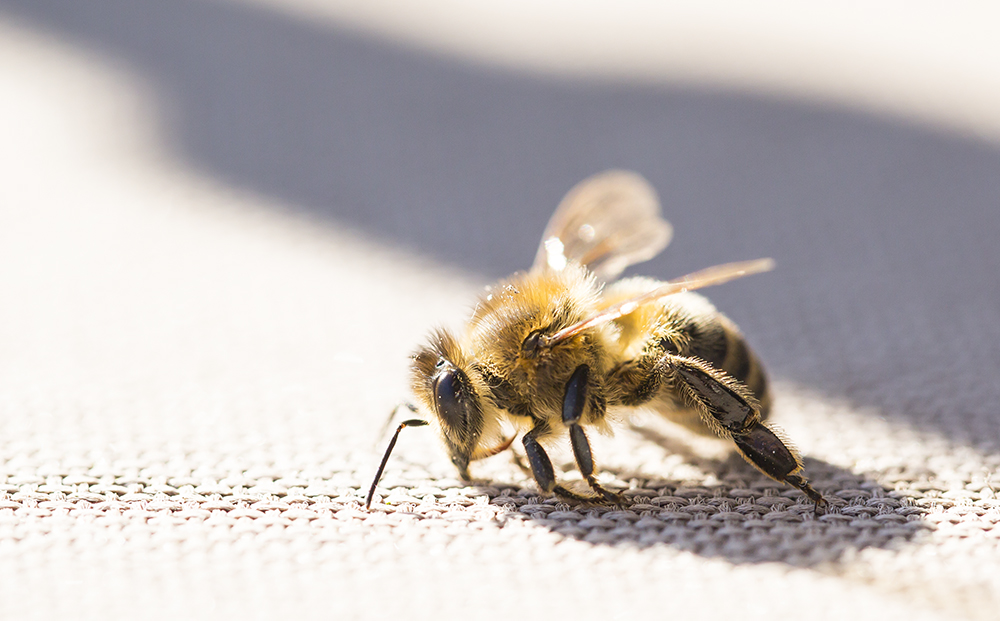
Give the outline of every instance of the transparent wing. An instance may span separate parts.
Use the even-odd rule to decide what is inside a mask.
[[[667,282],[648,292],[613,305],[585,320],[569,326],[544,338],[543,345],[550,346],[576,335],[585,330],[606,323],[633,312],[644,305],[674,294],[720,284],[749,275],[769,271],[774,268],[774,261],[768,258],[724,264],[707,268]]]
[[[545,269],[562,270],[570,261],[585,265],[599,280],[610,281],[617,277],[630,265],[651,259],[666,247],[672,237],[672,226],[660,216],[660,206],[655,190],[641,175],[630,171],[611,170],[585,179],[570,190],[557,208],[546,228],[533,266],[534,270]]]

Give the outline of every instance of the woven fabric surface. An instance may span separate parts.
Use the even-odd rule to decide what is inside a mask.
[[[442,60],[232,3],[170,2],[131,12],[124,2],[73,3],[0,1],[0,154],[4,180],[0,187],[0,591],[4,618],[325,618],[492,619],[559,614],[581,619],[686,617],[708,619],[994,619],[1000,606],[1000,255],[994,245],[1000,230],[1000,150],[993,144],[897,121],[733,94],[552,81]],[[774,255],[778,270],[710,291],[710,297],[739,324],[775,379],[775,421],[801,450],[810,480],[831,502],[819,516],[801,493],[761,476],[723,444],[642,415],[593,440],[602,485],[624,492],[622,506],[568,502],[542,494],[507,453],[473,464],[474,484],[462,483],[428,429],[404,430],[369,512],[362,504],[387,439],[379,433],[395,405],[408,398],[407,357],[434,325],[458,325],[483,285],[529,264],[544,222],[564,191],[585,175],[610,167],[636,167],[658,187],[678,237],[665,254],[635,272],[666,277],[729,260]],[[568,450],[552,455],[561,476],[574,489],[584,488]]]

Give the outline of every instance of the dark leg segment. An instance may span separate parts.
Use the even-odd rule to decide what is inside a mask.
[[[574,372],[567,383],[564,394],[562,413],[562,419],[565,424],[577,423],[581,419],[586,406],[588,394],[589,366],[581,364]]]
[[[733,439],[742,455],[765,474],[779,481],[785,482],[799,489],[820,508],[826,506],[826,500],[808,482],[805,478],[796,473],[802,468],[797,457],[772,430],[757,422],[744,434],[734,435]]]
[[[758,418],[758,414],[746,397],[696,364],[689,363],[676,356],[671,362],[670,366],[684,383],[695,393],[697,399],[720,425],[730,432],[736,433],[746,428],[748,424]]]
[[[581,472],[585,477],[589,477],[593,474],[594,468],[591,452],[588,440],[581,426],[577,424],[573,424],[570,428],[570,437],[574,455],[578,466]]]
[[[537,440],[537,435],[545,428],[539,426],[526,433],[522,441],[532,473],[539,487],[545,492],[552,492],[556,486],[554,469],[550,459]]]
[[[556,484],[554,470],[550,459],[536,438],[546,428],[542,426],[534,428],[523,437],[523,444],[532,474],[540,488],[545,492],[552,493],[575,500],[589,502],[593,499],[575,493],[561,486]]]
[[[765,474],[779,481],[784,481],[788,475],[797,470],[800,466],[795,456],[771,430],[759,423],[755,423],[747,432],[732,436],[733,440],[743,455]]]
[[[802,467],[798,457],[773,431],[760,422],[759,408],[748,389],[723,373],[702,362],[669,355],[665,358],[668,366],[675,374],[676,388],[682,388],[700,407],[704,414],[712,418],[708,422],[731,437],[740,453],[753,465],[769,477],[796,487],[815,503],[817,511],[828,503],[799,473]]]
[[[579,423],[585,409],[589,396],[588,389],[589,369],[588,365],[581,365],[574,372],[567,384],[563,402],[562,418],[564,423],[568,426],[575,459],[578,467],[592,489],[601,495],[605,500],[616,502],[621,500],[620,495],[603,488],[598,482],[594,474],[594,465],[590,446],[583,428]]]
[[[593,461],[590,447],[583,428],[577,424],[573,424],[570,428],[570,435],[575,458],[578,466],[591,488],[609,502],[621,502],[622,498],[620,494],[608,490],[599,484],[594,473]]]

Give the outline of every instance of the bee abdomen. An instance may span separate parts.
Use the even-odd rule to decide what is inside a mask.
[[[747,386],[761,404],[761,414],[763,419],[767,415],[771,402],[766,374],[760,361],[750,348],[736,326],[727,318],[717,312],[709,314],[681,316],[674,320],[681,325],[680,331],[685,333],[687,345],[681,347],[667,338],[661,343],[665,350],[672,353],[699,358]]]
[[[725,330],[726,350],[725,355],[718,367],[735,379],[746,385],[760,402],[762,419],[767,416],[771,400],[766,373],[761,362],[749,347],[741,334],[733,327],[727,326]]]

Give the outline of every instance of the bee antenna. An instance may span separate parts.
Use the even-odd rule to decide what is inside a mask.
[[[377,485],[382,475],[390,455],[397,441],[399,435],[403,428],[408,427],[415,427],[428,425],[428,421],[420,419],[410,419],[400,423],[387,447],[369,491],[366,499],[365,506],[366,510],[370,509],[371,502],[372,502]]]
[[[401,402],[394,407],[385,421],[378,435],[376,443],[380,444],[387,434],[400,409],[406,408],[414,414],[419,414],[419,411],[416,406],[408,402]]]

